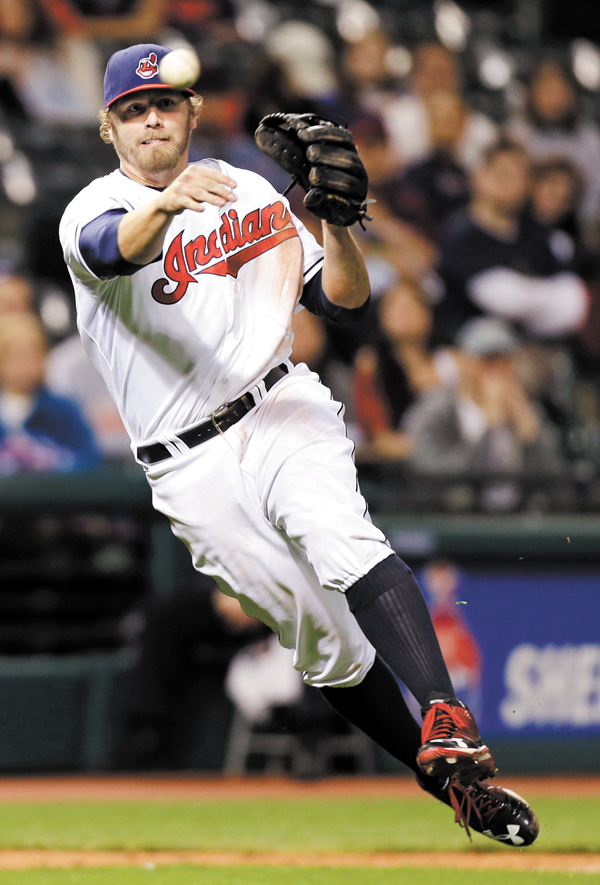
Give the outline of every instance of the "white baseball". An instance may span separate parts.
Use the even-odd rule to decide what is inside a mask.
[[[193,86],[197,80],[200,74],[201,67],[199,58],[193,50],[185,48],[180,48],[170,52],[162,58],[159,64],[159,74],[162,81],[175,88],[185,88]]]

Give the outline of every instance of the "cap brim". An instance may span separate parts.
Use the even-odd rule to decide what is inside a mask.
[[[146,91],[156,89],[167,89],[178,92],[183,92],[193,96],[197,93],[192,89],[187,87],[176,87],[163,83],[147,83],[125,91],[114,97],[105,107],[109,108],[118,100],[130,94],[141,91]]]

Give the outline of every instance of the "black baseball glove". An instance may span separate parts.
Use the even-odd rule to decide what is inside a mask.
[[[303,203],[309,211],[331,224],[339,226],[349,226],[366,218],[370,220],[366,213],[368,182],[367,173],[358,155],[351,132],[339,124],[312,114],[296,114],[277,113],[264,116],[255,133],[255,140],[260,149],[293,176],[292,184],[299,183],[306,192]]]

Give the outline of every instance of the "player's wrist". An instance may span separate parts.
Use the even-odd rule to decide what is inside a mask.
[[[175,206],[171,197],[165,190],[163,193],[159,194],[153,204],[153,211],[157,216],[161,216],[170,221],[174,215],[181,211],[181,209]]]

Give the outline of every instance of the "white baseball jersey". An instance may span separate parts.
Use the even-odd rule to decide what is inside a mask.
[[[202,421],[215,409],[241,395],[274,366],[289,358],[291,350],[291,319],[303,286],[322,266],[323,248],[291,212],[287,201],[261,176],[216,160],[202,160],[202,164],[216,166],[237,182],[236,201],[219,208],[206,203],[203,213],[186,210],[173,218],[165,237],[162,258],[129,275],[100,280],[85,263],[78,240],[85,225],[108,210],[134,210],[156,198],[156,191],[128,178],[119,170],[92,182],[75,197],[65,210],[60,227],[60,239],[75,291],[79,329],[88,355],[109,387],[134,446]],[[295,237],[300,245],[297,268],[289,265],[282,278],[281,258],[273,247]]]

